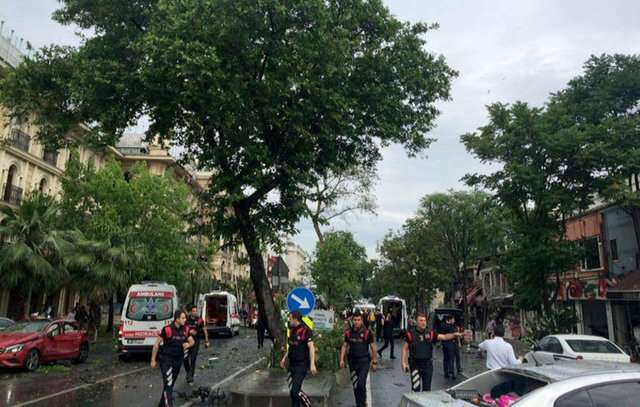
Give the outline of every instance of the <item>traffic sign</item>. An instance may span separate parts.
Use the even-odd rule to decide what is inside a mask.
[[[308,288],[302,287],[297,287],[290,291],[287,297],[287,306],[290,312],[298,311],[304,316],[308,315],[312,311],[315,306],[315,302],[316,302],[314,294]]]

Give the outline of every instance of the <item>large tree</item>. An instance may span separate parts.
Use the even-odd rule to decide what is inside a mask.
[[[310,266],[310,273],[317,290],[324,295],[328,305],[334,306],[343,302],[347,295],[355,296],[361,293],[362,276],[370,269],[370,265],[367,261],[366,250],[355,241],[352,233],[339,231],[326,233],[324,243],[318,242]]]
[[[29,302],[32,291],[37,290],[52,292],[64,284],[68,279],[69,275],[66,265],[66,261],[75,261],[77,256],[76,243],[85,239],[78,233],[59,229],[57,223],[59,214],[58,207],[53,198],[37,192],[26,197],[17,208],[6,206],[0,207],[0,214],[2,218],[0,225],[0,286],[9,289],[19,287]]]
[[[79,229],[89,239],[94,242],[85,247],[86,260],[74,265],[76,281],[86,284],[92,282],[100,285],[101,289],[93,294],[102,295],[111,301],[113,293],[123,293],[130,284],[146,279],[168,281],[183,289],[191,287],[196,276],[193,271],[202,269],[199,257],[207,253],[207,246],[191,241],[185,226],[190,209],[188,187],[168,173],[162,176],[154,175],[142,164],[132,167],[125,179],[125,173],[118,161],[110,160],[99,170],[81,164],[77,152],[73,150],[62,183],[63,189],[60,205],[62,226],[67,229]]]
[[[549,307],[553,294],[560,283],[560,274],[576,266],[580,252],[576,244],[565,240],[564,228],[567,217],[587,208],[594,203],[597,195],[625,207],[632,218],[640,242],[640,219],[638,193],[628,186],[628,179],[636,180],[640,167],[640,59],[636,56],[604,55],[590,58],[585,64],[583,74],[571,80],[565,89],[551,96],[548,104],[542,108],[534,108],[521,101],[512,105],[496,104],[489,106],[489,123],[477,132],[461,136],[466,148],[484,162],[498,164],[496,172],[486,174],[474,174],[467,177],[469,183],[482,186],[495,193],[498,200],[513,213],[514,233],[513,245],[505,257],[505,267],[515,284],[515,292],[520,306],[527,308]]]
[[[291,231],[304,212],[305,190],[331,172],[339,173],[349,166],[369,165],[380,158],[380,148],[391,143],[402,143],[412,155],[431,144],[426,135],[439,112],[434,103],[449,97],[450,81],[455,74],[440,57],[425,51],[425,36],[430,26],[399,22],[379,0],[145,0],[121,2],[106,1],[64,0],[53,18],[64,24],[74,24],[88,33],[78,48],[52,46],[39,51],[11,72],[0,85],[0,102],[10,108],[12,116],[34,115],[40,136],[52,142],[59,141],[80,122],[92,126],[87,138],[99,143],[114,143],[125,129],[144,115],[149,119],[148,138],[159,136],[183,148],[185,159],[216,173],[206,200],[217,232],[229,238],[240,236],[248,254],[252,280],[260,310],[265,314],[279,345],[284,342],[281,318],[276,311],[260,250]]]
[[[401,230],[395,233],[389,233],[380,244],[379,250],[381,257],[379,261],[374,283],[382,290],[381,295],[396,293],[410,302],[419,312],[425,312],[436,290],[446,288],[452,280],[451,274],[446,261],[445,249],[443,243],[430,225],[415,218],[406,221]]]
[[[305,200],[305,209],[306,215],[312,223],[319,242],[324,242],[322,227],[330,224],[331,221],[355,211],[374,213],[376,208],[375,197],[372,190],[377,177],[375,167],[358,167],[350,168],[338,173],[332,172],[318,178],[312,187],[307,189]]]

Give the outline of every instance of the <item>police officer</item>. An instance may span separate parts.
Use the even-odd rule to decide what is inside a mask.
[[[348,351],[348,361],[356,403],[356,407],[366,407],[366,381],[370,366],[375,371],[378,365],[376,347],[374,340],[373,335],[363,324],[363,315],[356,311],[353,316],[353,326],[345,332],[344,341],[340,354],[340,367],[345,368],[345,356]]]
[[[281,368],[285,369],[287,358],[289,361],[288,381],[292,403],[292,407],[309,406],[310,402],[307,396],[302,391],[302,383],[309,369],[312,375],[316,375],[317,371],[315,363],[315,350],[313,340],[313,332],[306,325],[302,323],[302,317],[299,311],[293,311],[289,316],[288,348],[280,363]]]
[[[205,347],[209,349],[209,342],[208,333],[205,327],[204,321],[198,314],[198,310],[195,305],[191,305],[188,310],[189,314],[187,321],[190,336],[194,339],[194,345],[189,349],[185,358],[184,363],[186,374],[186,379],[187,383],[193,383],[197,363],[197,357],[201,341],[204,339]]]
[[[445,324],[442,325],[439,333],[447,336],[449,339],[442,340],[443,359],[444,371],[444,376],[455,381],[456,377],[454,368],[454,364],[457,341],[457,337],[461,336],[455,324],[455,319],[453,315],[445,315]],[[454,336],[450,336],[453,334],[458,334]]]
[[[173,388],[177,379],[184,357],[184,352],[194,345],[194,339],[189,334],[186,327],[187,317],[185,311],[179,310],[174,313],[174,321],[169,325],[163,327],[153,347],[150,366],[154,369],[157,365],[158,353],[159,355],[159,361],[163,382],[163,387],[162,396],[159,405],[161,407],[173,407]]]
[[[431,383],[433,371],[432,357],[433,351],[433,344],[438,340],[443,341],[456,338],[458,334],[438,334],[433,331],[427,331],[427,319],[425,314],[421,313],[417,313],[416,320],[416,325],[406,332],[405,337],[405,343],[402,350],[402,367],[405,372],[410,372],[412,392],[431,391]]]
[[[384,344],[377,352],[380,358],[384,355],[382,354],[385,349],[390,346],[390,359],[395,359],[394,352],[394,341],[393,337],[394,325],[394,319],[391,312],[391,309],[389,309],[386,314],[383,321],[383,332]]]

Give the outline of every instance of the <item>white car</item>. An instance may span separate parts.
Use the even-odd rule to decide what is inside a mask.
[[[640,393],[640,366],[628,363],[620,364],[605,362],[577,360],[579,361],[561,361],[548,365],[539,365],[525,364],[487,371],[469,379],[449,389],[430,392],[405,394],[398,407],[483,407],[493,405],[480,401],[484,398],[490,397],[495,400],[503,396],[515,400],[510,406],[521,407],[637,407]]]
[[[545,364],[564,359],[573,360],[594,360],[625,363],[630,363],[631,359],[622,349],[612,342],[605,338],[597,336],[565,334],[567,335],[554,335],[546,336],[533,346],[532,351],[526,354],[525,359],[530,362],[536,362]]]

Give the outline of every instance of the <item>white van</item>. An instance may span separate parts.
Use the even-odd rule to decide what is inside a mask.
[[[176,287],[163,282],[145,282],[130,287],[122,309],[121,322],[118,334],[118,349],[121,355],[139,352],[150,352],[160,330],[173,321],[174,313],[179,307]]]
[[[239,335],[240,319],[236,297],[231,293],[224,291],[215,291],[209,293],[200,295],[198,302],[198,309],[202,318],[205,322],[205,326],[209,333],[213,334],[218,333],[224,333],[230,336]]]
[[[408,327],[408,314],[405,300],[397,296],[390,295],[381,298],[378,303],[378,309],[384,316],[390,309],[394,318],[394,327],[393,331],[395,335],[403,335]]]

